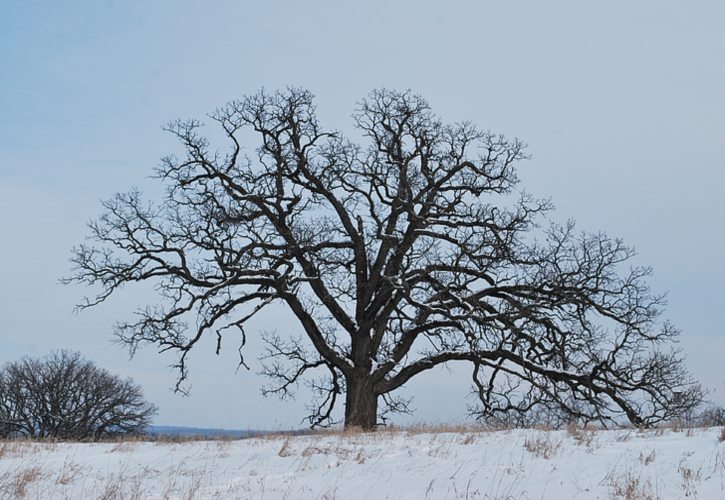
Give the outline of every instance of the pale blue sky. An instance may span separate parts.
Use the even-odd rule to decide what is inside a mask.
[[[272,89],[291,84],[310,88],[317,96],[323,125],[350,131],[354,103],[375,87],[410,88],[427,97],[436,112],[449,121],[465,119],[528,142],[534,159],[521,165],[522,186],[535,194],[554,198],[558,219],[576,218],[581,229],[602,230],[623,238],[639,250],[638,262],[654,266],[653,288],[670,292],[668,315],[683,331],[682,343],[693,370],[721,404],[725,404],[725,329],[720,315],[725,303],[725,30],[725,4],[721,1],[496,2],[480,1],[258,2],[122,1],[53,2],[3,0],[0,9],[0,362],[61,347],[76,349],[115,373],[132,375],[160,408],[158,423],[226,427],[297,427],[304,415],[305,397],[291,404],[258,397],[261,380],[252,373],[235,373],[234,348],[217,359],[210,342],[191,357],[192,396],[184,399],[169,392],[175,378],[167,359],[148,347],[130,362],[123,348],[111,344],[111,325],[147,295],[145,290],[130,291],[98,309],[74,315],[71,310],[86,290],[56,284],[69,270],[69,250],[86,236],[85,221],[100,214],[99,200],[136,185],[153,196],[159,187],[147,179],[160,157],[179,149],[160,126],[173,118],[202,117],[225,102],[264,87]],[[467,374],[438,370],[412,384],[407,394],[415,396],[416,421],[460,420],[466,413]],[[291,324],[270,313],[251,327],[284,330]]]

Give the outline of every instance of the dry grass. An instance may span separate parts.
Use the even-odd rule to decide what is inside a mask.
[[[462,436],[460,443],[464,445],[474,444],[477,441],[478,435],[477,433],[467,433]]]
[[[56,441],[37,441],[26,439],[12,439],[10,440],[0,441],[0,459],[5,458],[21,458],[38,453],[42,451],[51,451],[56,449],[58,444]]]
[[[4,498],[24,498],[28,494],[28,490],[31,484],[42,478],[41,468],[36,465],[32,465],[13,472],[8,472],[0,476],[0,494]]]
[[[203,469],[199,470],[184,470],[182,462],[176,469],[165,489],[163,493],[163,498],[175,498],[186,500],[190,500],[197,498],[199,490],[201,489],[204,477],[208,475],[207,471]]]
[[[219,435],[205,436],[207,435],[171,435],[163,434],[143,436],[139,441],[149,442],[153,442],[157,444],[180,444],[200,442],[222,442],[229,443],[241,440],[259,438],[269,435],[275,435],[274,432],[269,434],[251,434],[247,436]],[[284,434],[282,433],[276,433],[277,436]]]
[[[551,435],[547,433],[544,437],[540,436],[534,437],[527,437],[524,442],[524,448],[536,456],[541,458],[548,459],[552,457],[559,449],[562,445],[562,441],[556,441],[552,440]]]
[[[642,452],[640,452],[639,459],[640,463],[641,463],[646,466],[649,465],[654,462],[656,455],[656,451],[653,449],[650,453],[646,455]]]
[[[71,483],[81,474],[82,470],[81,466],[75,463],[70,461],[66,458],[64,462],[63,466],[56,480],[56,484],[65,486]]]
[[[575,424],[568,424],[565,429],[568,435],[573,438],[573,439],[577,445],[584,446],[590,451],[593,449],[593,444],[596,433],[596,429],[589,426],[580,427]]]
[[[420,424],[401,428],[393,427],[389,428],[391,432],[400,431],[406,432],[408,435],[429,434],[446,434],[450,433],[457,434],[478,434],[495,430],[499,430],[479,425],[457,424],[447,424],[425,425]]]
[[[114,447],[109,450],[109,453],[130,453],[134,451],[137,447],[138,441],[134,440],[129,441],[119,441]]]
[[[7,457],[19,456],[22,451],[26,448],[25,441],[3,441],[0,445],[0,459]]]
[[[631,440],[632,436],[632,432],[630,431],[626,431],[616,437],[616,441],[619,442],[626,442]]]
[[[682,459],[678,466],[678,471],[681,476],[681,480],[680,484],[684,494],[687,497],[696,497],[697,495],[696,483],[700,482],[702,476],[700,468],[694,470],[690,468],[685,459]]]
[[[721,431],[718,438],[720,442],[725,442],[725,428],[724,426],[721,430]]]
[[[609,487],[610,498],[614,499],[629,500],[660,500],[661,497],[654,492],[651,483],[647,480],[642,480],[639,476],[635,476],[630,470],[625,473],[616,477],[611,471],[604,480]]]
[[[357,427],[334,427],[304,431],[279,431],[266,433],[249,437],[253,439],[275,440],[295,436],[331,436],[350,437],[363,436],[367,438],[371,436],[386,436],[393,434],[404,433],[411,436],[423,434],[440,434],[453,433],[457,434],[490,432],[496,430],[512,430],[508,428],[494,428],[481,425],[457,424],[414,424],[407,426],[380,426],[373,430],[368,430]]]
[[[282,446],[278,452],[277,455],[281,457],[287,457],[292,455],[292,453],[290,449],[290,442],[289,438],[286,438],[283,443]]]

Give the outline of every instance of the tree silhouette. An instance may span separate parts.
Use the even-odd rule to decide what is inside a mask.
[[[121,379],[96,366],[76,352],[56,351],[42,359],[24,358],[19,361],[6,364],[0,371],[0,437],[23,436],[44,438],[81,439],[95,439],[123,434],[137,434],[145,431],[156,411],[155,407],[144,400],[141,389],[129,379]]]
[[[146,204],[138,191],[122,192],[103,204],[106,212],[89,226],[96,245],[80,245],[73,252],[74,274],[64,281],[101,286],[80,308],[98,305],[126,283],[155,281],[160,302],[139,311],[137,320],[118,324],[116,335],[133,348],[147,343],[178,352],[179,383],[187,376],[186,356],[203,335],[217,335],[218,343],[231,330],[240,331],[246,343],[245,322],[270,303],[283,303],[297,319],[305,336],[267,335],[264,371],[273,381],[264,393],[288,396],[307,374],[317,395],[309,421],[313,426],[332,423],[334,407],[345,397],[344,424],[372,429],[388,411],[406,411],[406,402],[393,394],[416,375],[448,362],[468,362],[480,404],[474,411],[483,418],[505,413],[526,413],[537,407],[560,411],[580,420],[618,421],[623,416],[638,425],[648,425],[680,414],[702,398],[700,387],[691,381],[672,342],[678,333],[671,324],[659,321],[664,297],[651,293],[645,281],[651,271],[641,267],[624,267],[634,250],[603,234],[577,233],[572,223],[561,226],[546,222],[551,203],[517,191],[516,164],[526,157],[524,143],[480,130],[470,123],[442,124],[422,97],[408,92],[373,90],[353,115],[362,145],[319,125],[311,92],[294,88],[274,93],[261,92],[230,103],[209,116],[223,131],[230,147],[222,153],[199,133],[200,121],[174,121],[167,128],[184,145],[184,157],[164,157],[157,173],[168,189],[160,204]],[[241,137],[252,130],[260,140],[254,155],[246,156]]]

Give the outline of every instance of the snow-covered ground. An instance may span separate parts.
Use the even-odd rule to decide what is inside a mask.
[[[148,499],[152,498],[289,499],[510,499],[680,498],[725,499],[725,442],[720,442],[721,428],[676,431],[666,430],[639,432],[635,430],[599,431],[566,430],[556,431],[522,430],[500,431],[385,431],[372,434],[320,434],[291,437],[277,436],[239,440],[195,441],[177,443],[132,441],[117,443],[52,443],[0,442],[0,498],[80,499]]]

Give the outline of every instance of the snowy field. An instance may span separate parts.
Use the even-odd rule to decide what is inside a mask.
[[[157,498],[282,499],[504,499],[675,499],[680,498],[725,499],[725,442],[720,441],[722,428],[639,432],[635,430],[587,431],[576,429],[556,431],[521,430],[501,431],[385,431],[372,434],[328,433],[293,437],[277,436],[236,440],[196,441],[181,442],[57,443],[0,442],[0,497],[39,499],[153,499]]]

